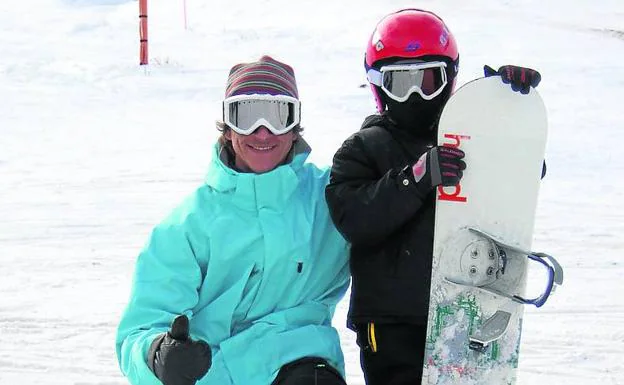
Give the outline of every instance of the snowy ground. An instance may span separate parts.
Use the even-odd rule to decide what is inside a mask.
[[[256,59],[266,52],[295,66],[304,107],[303,120],[315,161],[328,165],[336,148],[374,108],[368,89],[358,87],[364,82],[363,51],[368,37],[380,16],[405,6],[430,8],[444,17],[460,44],[461,59],[460,84],[480,75],[482,65],[523,64],[541,70],[544,79],[539,88],[549,111],[548,175],[541,191],[534,248],[554,253],[566,268],[566,283],[542,310],[526,309],[518,384],[624,385],[624,247],[623,158],[620,151],[624,138],[624,3],[620,0],[540,0],[406,1],[341,0],[329,3],[316,0],[281,0],[244,1],[188,0],[186,27],[182,1],[150,0],[150,67],[138,67],[138,2],[125,0],[5,0],[0,3],[0,288],[0,385],[80,384],[125,385],[114,358],[114,332],[127,298],[134,260],[151,227],[203,179],[227,72],[232,63]],[[342,334],[350,385],[363,384],[353,334],[344,328],[347,300],[342,302],[335,323]]]

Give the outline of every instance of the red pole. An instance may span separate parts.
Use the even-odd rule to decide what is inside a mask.
[[[139,30],[140,34],[140,65],[148,65],[148,35],[147,12],[147,0],[139,0],[139,12],[140,26]]]

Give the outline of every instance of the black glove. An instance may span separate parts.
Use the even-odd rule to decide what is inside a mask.
[[[446,186],[454,186],[458,184],[463,175],[463,171],[466,167],[466,163],[462,160],[465,154],[461,149],[444,146],[438,146],[432,148],[423,154],[416,163],[412,166],[412,170],[417,187],[422,196],[426,195],[435,187],[439,185]]]
[[[211,365],[211,349],[205,341],[193,341],[189,336],[189,320],[184,314],[174,318],[170,331],[159,336],[153,341],[149,349],[147,362],[149,367],[156,376],[165,385],[193,385],[206,374]]]
[[[497,71],[485,64],[484,69],[485,77],[495,76],[500,75],[504,84],[511,84],[512,91],[519,91],[523,94],[528,94],[531,86],[534,88],[537,87],[541,80],[541,76],[538,71],[528,68],[510,65],[501,66]]]

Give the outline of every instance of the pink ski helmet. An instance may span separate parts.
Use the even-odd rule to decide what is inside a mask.
[[[365,55],[365,69],[368,73],[369,68],[380,68],[382,63],[387,64],[395,61],[432,56],[445,59],[450,63],[447,67],[447,75],[452,90],[454,86],[459,56],[457,44],[454,37],[441,18],[431,12],[418,9],[403,9],[386,16],[378,23],[368,42]],[[378,111],[383,112],[386,107],[384,102],[380,95],[381,89],[371,83],[370,85],[376,102]]]

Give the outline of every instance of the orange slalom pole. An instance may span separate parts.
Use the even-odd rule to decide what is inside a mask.
[[[147,11],[147,0],[139,0],[139,15],[140,23],[139,27],[140,39],[140,65],[148,65],[148,34]]]

